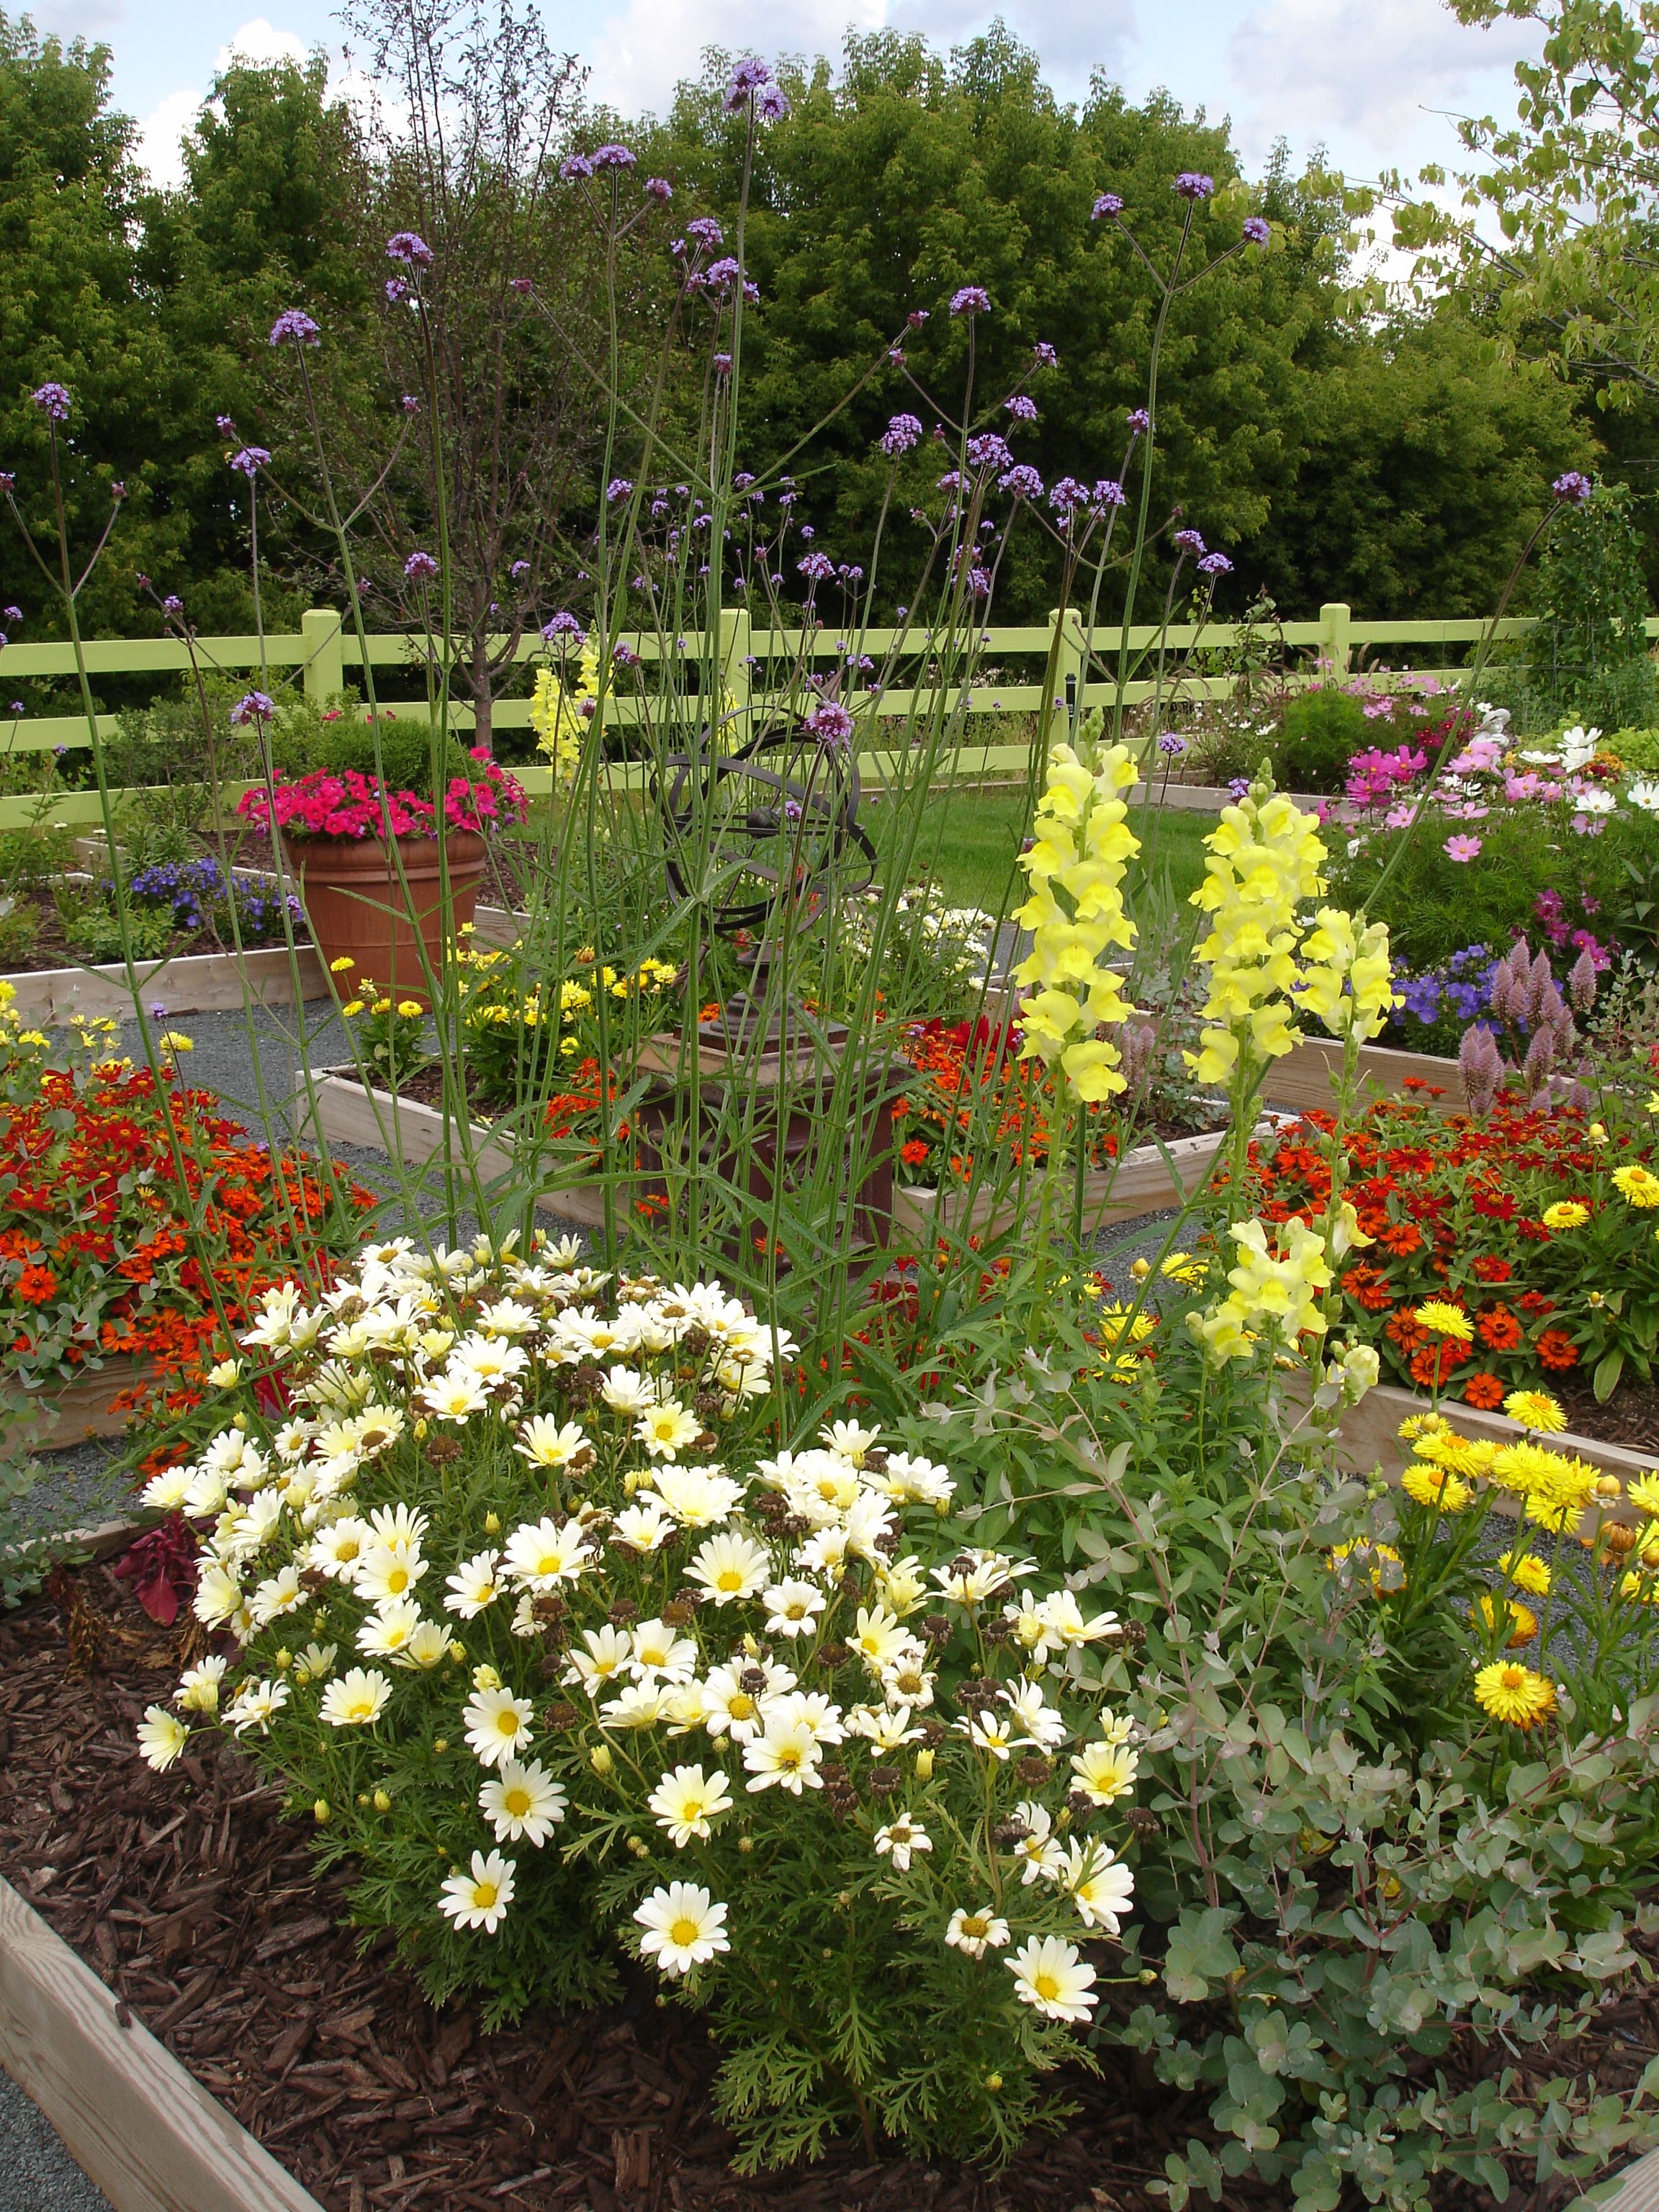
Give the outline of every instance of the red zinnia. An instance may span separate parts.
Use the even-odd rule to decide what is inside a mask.
[[[1493,1411],[1501,1405],[1505,1394],[1504,1383],[1495,1376],[1488,1372],[1481,1372],[1470,1376],[1465,1382],[1463,1392],[1466,1401],[1479,1409]]]
[[[1494,1351],[1505,1352],[1513,1350],[1521,1343],[1522,1337],[1522,1325],[1507,1308],[1499,1304],[1481,1316],[1477,1323],[1478,1331],[1484,1342]]]
[[[1540,1360],[1546,1368],[1556,1370],[1565,1370],[1578,1364],[1579,1352],[1571,1339],[1560,1328],[1553,1328],[1545,1332],[1538,1340],[1535,1349]]]

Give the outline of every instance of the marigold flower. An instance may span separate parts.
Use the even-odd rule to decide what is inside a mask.
[[[1556,1693],[1553,1684],[1543,1675],[1515,1662],[1496,1661],[1479,1669],[1474,1679],[1474,1697],[1482,1709],[1498,1721],[1528,1730],[1548,1717],[1556,1709]]]

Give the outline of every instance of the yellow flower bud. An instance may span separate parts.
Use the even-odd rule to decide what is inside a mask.
[[[374,1795],[373,1803],[375,1810],[383,1814],[391,1810],[392,1800],[388,1793],[383,1789],[377,1789]]]
[[[931,1748],[924,1747],[916,1753],[915,1770],[917,1779],[924,1782],[931,1778],[933,1771],[934,1753]]]
[[[313,1810],[314,1821],[319,1825],[326,1825],[331,1818],[331,1809],[326,1798],[319,1797],[313,1803]]]
[[[450,1747],[447,1738],[440,1737],[434,1740],[433,1746],[434,1754],[441,1756],[446,1754]]]
[[[484,1522],[484,1530],[487,1534],[494,1535],[499,1533],[501,1526],[500,1517],[492,1511],[486,1515]]]
[[[602,1744],[594,1747],[591,1754],[590,1763],[594,1772],[602,1777],[611,1774],[614,1763],[612,1755],[608,1747]]]

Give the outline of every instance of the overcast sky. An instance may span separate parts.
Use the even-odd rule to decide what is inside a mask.
[[[590,64],[593,94],[629,111],[660,106],[708,43],[763,53],[838,51],[847,27],[921,29],[943,46],[981,29],[997,12],[1041,55],[1048,79],[1063,96],[1081,96],[1093,65],[1101,64],[1135,97],[1162,85],[1186,105],[1231,116],[1247,167],[1258,167],[1281,134],[1298,161],[1322,143],[1332,161],[1356,178],[1455,155],[1452,115],[1513,110],[1511,65],[1520,46],[1513,28],[1465,30],[1437,0],[541,0],[551,39]],[[41,30],[93,35],[112,46],[116,100],[143,124],[145,155],[159,180],[176,174],[178,138],[232,48],[259,59],[338,43],[332,0],[279,0],[270,15],[248,16],[249,0],[42,0],[30,10]]]

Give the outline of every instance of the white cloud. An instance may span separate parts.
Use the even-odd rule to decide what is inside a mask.
[[[223,70],[235,58],[260,66],[290,59],[303,64],[311,52],[309,43],[295,33],[279,29],[263,16],[246,21],[220,49],[216,59],[216,70]]]
[[[624,9],[608,17],[583,54],[592,65],[591,94],[627,112],[665,110],[678,80],[696,75],[702,50],[710,46],[773,58],[783,53],[838,54],[846,27],[865,30],[880,27],[886,13],[885,0],[629,0]]]
[[[1437,112],[1507,104],[1507,74],[1531,41],[1522,28],[1502,21],[1489,32],[1464,27],[1439,0],[1267,0],[1239,22],[1228,48],[1229,76],[1245,102],[1239,134],[1249,156],[1259,160],[1279,131],[1303,139],[1333,139],[1363,145],[1382,163],[1408,163],[1416,156],[1428,125],[1443,142],[1449,133]]]
[[[207,96],[205,92],[185,87],[167,94],[139,123],[137,155],[156,187],[173,190],[184,181],[183,141]],[[216,53],[214,67],[222,72],[234,59],[258,65],[289,60],[304,63],[311,50],[307,41],[292,33],[278,29],[263,16],[245,21]],[[90,0],[90,4],[125,6],[125,0]]]
[[[181,143],[200,109],[202,95],[186,88],[167,95],[140,121],[136,151],[138,159],[158,189],[173,190],[183,184],[185,173]]]

